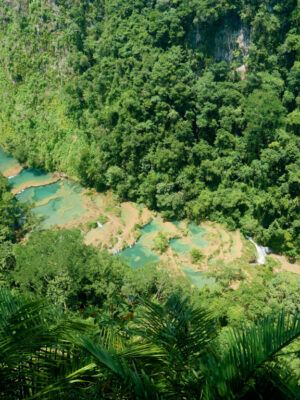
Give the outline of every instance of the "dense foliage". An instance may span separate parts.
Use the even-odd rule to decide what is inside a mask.
[[[17,202],[10,191],[10,186],[6,178],[4,178],[0,173],[0,281],[3,282],[7,277],[7,273],[14,265],[15,261],[13,251],[13,244],[24,235],[27,231],[31,229],[34,224],[34,220],[27,207]]]
[[[144,300],[134,323],[129,321],[122,329],[113,320],[100,317],[87,322],[77,319],[71,320],[43,301],[33,301],[21,296],[12,296],[11,292],[0,290],[0,361],[0,395],[6,399],[92,399],[200,399],[212,400],[225,399],[297,399],[299,394],[295,375],[285,365],[287,347],[300,336],[300,315],[293,317],[283,314],[274,319],[267,318],[260,323],[239,329],[232,329],[221,339],[216,330],[213,317],[204,308],[191,306],[189,300],[173,294],[164,304]]]
[[[188,286],[188,280],[175,278],[171,279],[168,273],[164,269],[159,269],[154,265],[149,265],[134,271],[121,259],[111,255],[105,251],[99,251],[95,247],[85,245],[80,230],[75,230],[60,229],[55,231],[33,232],[26,243],[19,243],[14,246],[15,265],[13,269],[8,275],[8,280],[11,286],[16,288],[23,293],[36,297],[45,298],[66,311],[90,313],[108,308],[112,311],[126,315],[133,308],[133,299],[141,296],[147,298],[155,296],[161,300],[165,299],[174,291],[179,291]]]
[[[91,185],[100,190],[111,188],[123,199],[137,200],[162,211],[169,218],[186,216],[199,220],[207,218],[224,222],[231,228],[242,227],[243,231],[279,251],[285,252],[292,258],[299,255],[300,244],[299,195],[300,191],[299,98],[300,67],[299,52],[299,8],[296,0],[129,0],[61,1],[39,0],[8,0],[0,3],[1,26],[0,31],[2,48],[0,56],[0,141],[14,156],[32,166],[41,166],[50,170],[62,170],[79,178],[84,185]]]
[[[13,201],[13,196],[11,195],[9,185],[6,179],[0,174],[0,261],[1,275],[4,268],[11,263],[12,247],[12,242],[15,237],[14,227],[17,222],[16,208]]]
[[[295,0],[6,0],[0,3],[0,145],[29,166],[62,171],[99,190],[113,189],[119,198],[141,202],[170,219],[187,217],[199,221],[207,218],[226,223],[229,229],[241,228],[247,234],[294,259],[300,255],[300,129],[299,93],[300,71],[299,46],[299,8]],[[199,291],[184,276],[175,276],[166,268],[150,264],[134,270],[121,258],[85,244],[83,234],[77,229],[33,230],[35,221],[29,210],[12,196],[8,182],[0,173],[0,397],[7,399],[189,399],[219,400],[224,399],[300,399],[300,277],[287,273],[274,273],[274,260],[256,267],[252,276],[248,260],[240,259],[227,265],[221,260],[207,270],[216,283]],[[155,252],[164,253],[168,247],[168,236],[160,232],[153,240]],[[189,254],[194,263],[202,264],[203,254],[195,249]],[[101,214],[99,221],[104,224],[108,220]]]
[[[84,244],[82,235],[79,230],[56,229],[33,232],[25,242],[12,244],[14,265],[6,274],[6,280],[15,294],[14,301],[8,291],[0,293],[0,330],[3,339],[0,344],[2,395],[12,399],[21,399],[34,395],[38,398],[70,398],[137,399],[151,398],[160,399],[196,399],[200,396],[209,399],[257,398],[292,399],[298,398],[300,378],[299,371],[299,308],[300,278],[287,273],[272,274],[271,265],[257,267],[258,275],[248,283],[237,269],[228,267],[212,272],[217,282],[215,286],[201,290],[194,288],[182,277],[172,277],[168,271],[150,264],[134,271],[122,259]],[[236,279],[243,281],[235,291],[230,286]],[[33,360],[28,368],[26,363],[28,359]],[[7,306],[6,301],[14,303]]]

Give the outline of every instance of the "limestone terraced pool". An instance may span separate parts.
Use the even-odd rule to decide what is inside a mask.
[[[45,185],[50,181],[54,179],[51,174],[50,174],[38,169],[26,169],[28,168],[24,169],[18,174],[9,179],[9,180],[11,187],[14,192],[23,190],[21,189],[23,188],[27,188],[30,186],[41,186]]]
[[[76,219],[80,219],[87,211],[84,207],[84,203],[82,197],[79,195],[82,193],[82,189],[80,185],[76,183],[72,183],[64,180],[43,186],[31,187],[16,195],[17,199],[21,202],[25,202],[34,203],[33,213],[42,219],[41,224],[43,228],[47,229],[51,227],[51,226],[65,224]]]
[[[140,229],[141,235],[138,241],[131,247],[127,248],[120,253],[133,268],[137,268],[147,263],[156,263],[160,261],[160,257],[155,252],[151,250],[153,246],[153,239],[158,232],[164,231],[164,227],[160,218],[156,218]],[[195,248],[203,248],[208,245],[208,241],[205,238],[207,231],[203,228],[193,223],[187,224],[187,230],[182,238],[176,238],[168,240],[172,253],[174,251],[180,261],[182,255],[185,259],[189,257],[189,252]],[[215,279],[207,277],[206,273],[192,269],[178,262],[182,270],[193,286],[201,289],[206,286],[215,286]],[[173,225],[175,232],[177,228],[180,230],[183,228],[181,222],[175,221],[169,223]]]
[[[47,229],[55,225],[66,226],[73,224],[72,226],[81,223],[85,216],[90,213],[90,208],[94,207],[94,214],[96,216],[101,199],[96,198],[94,202],[86,196],[86,190],[79,184],[66,179],[60,179],[54,175],[38,169],[22,168],[15,158],[7,155],[0,147],[0,172],[9,177],[12,190],[18,201],[33,204],[33,213],[41,218],[41,227]],[[140,228],[140,238],[130,246],[118,251],[118,255],[124,257],[133,268],[138,268],[148,263],[158,263],[166,260],[166,255],[161,256],[153,250],[154,239],[158,232],[162,232],[170,236],[168,252],[171,258],[175,256],[182,274],[184,274],[190,279],[192,284],[198,287],[202,287],[206,284],[210,285],[214,283],[202,273],[192,269],[180,262],[187,260],[190,251],[194,248],[202,249],[209,244],[205,237],[207,233],[205,229],[195,224],[187,224],[182,221],[165,222],[158,216]],[[126,207],[121,204],[119,217],[114,216],[110,209],[107,213],[110,225],[120,223],[122,216],[126,215],[127,221],[121,223],[126,226],[129,222],[133,225],[137,222],[137,215],[141,213],[141,207],[136,205],[132,206],[137,208],[136,214],[128,212],[128,202]],[[100,225],[94,231],[109,234],[109,229]],[[15,176],[8,176],[12,170],[18,172]],[[122,241],[120,235],[114,234]],[[111,252],[116,253],[111,247]],[[101,209],[105,213],[106,209]]]

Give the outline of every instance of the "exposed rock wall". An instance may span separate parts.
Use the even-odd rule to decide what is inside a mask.
[[[216,25],[214,29],[210,28],[209,30],[205,27],[201,26],[201,23],[194,24],[189,35],[189,41],[191,46],[200,50],[204,48],[210,52],[213,61],[225,61],[229,62],[233,60],[238,60],[242,65],[244,56],[247,56],[250,43],[250,27],[245,25],[239,17],[235,15],[231,15],[226,17]]]
[[[219,61],[224,60],[229,62],[234,59],[238,59],[241,61],[247,54],[248,48],[250,44],[250,29],[244,25],[242,25],[237,29],[229,27],[228,25],[216,31],[214,45],[214,52],[213,57],[214,61]]]

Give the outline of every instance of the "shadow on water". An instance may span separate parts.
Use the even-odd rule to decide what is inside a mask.
[[[52,175],[39,169],[23,169],[19,174],[15,176],[11,179],[9,181],[12,188],[13,189],[20,187],[21,187],[26,184],[31,184],[38,185],[38,184],[42,185],[48,182],[52,179]]]

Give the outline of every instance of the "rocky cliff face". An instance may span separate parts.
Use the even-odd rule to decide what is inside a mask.
[[[248,27],[241,24],[239,28],[235,29],[227,26],[216,31],[214,43],[214,52],[213,57],[214,61],[219,61],[224,60],[229,62],[234,59],[238,59],[241,61],[247,54],[250,43],[250,30]]]
[[[192,47],[200,49],[204,47],[211,55],[213,61],[225,61],[229,62],[233,60],[236,60],[243,64],[243,58],[247,56],[250,43],[250,27],[244,24],[238,16],[228,16],[216,25],[215,29],[210,29],[209,33],[203,29],[200,24],[194,24],[194,25],[190,32],[189,40]]]

